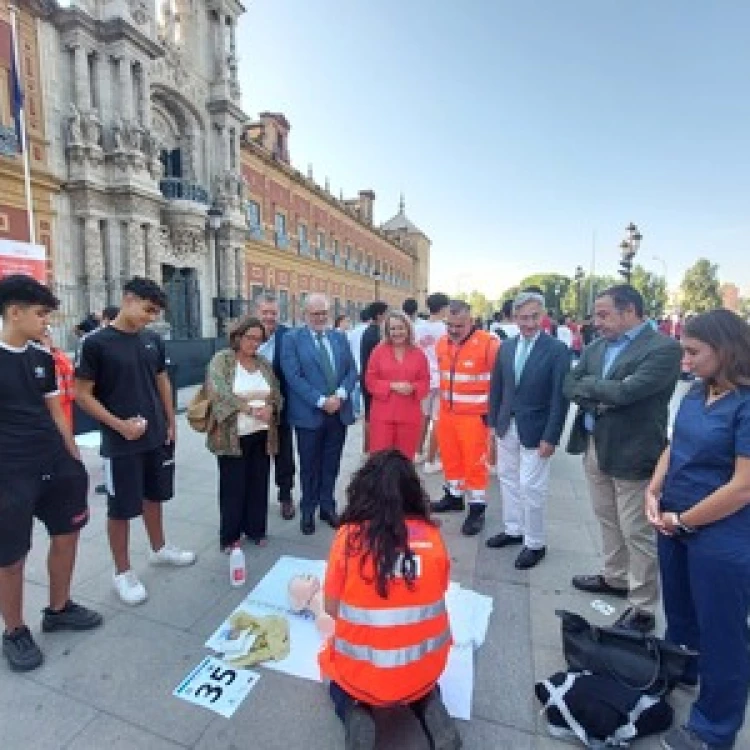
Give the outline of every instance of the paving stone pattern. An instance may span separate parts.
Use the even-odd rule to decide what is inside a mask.
[[[167,750],[174,747],[207,750],[327,750],[344,747],[343,733],[323,686],[260,668],[263,677],[230,721],[172,697],[173,688],[205,656],[204,640],[247,593],[229,586],[227,557],[219,552],[215,459],[204,449],[202,436],[194,434],[180,416],[177,461],[177,494],[165,509],[168,539],[198,552],[198,563],[190,569],[172,570],[148,566],[146,537],[139,522],[132,525],[133,566],[150,592],[146,604],[130,608],[117,601],[111,586],[112,569],[105,533],[105,500],[92,489],[101,479],[101,463],[94,451],[86,451],[85,460],[90,471],[92,519],[82,536],[74,582],[74,598],[105,613],[105,626],[95,633],[39,633],[40,611],[47,602],[45,530],[37,527],[26,571],[25,614],[47,657],[43,667],[28,675],[15,675],[0,663],[0,746],[5,750]],[[460,536],[461,515],[447,516],[442,527],[453,559],[453,579],[495,599],[486,643],[477,654],[472,721],[459,723],[466,750],[551,750],[565,745],[547,736],[533,693],[533,682],[563,667],[556,607],[580,611],[597,623],[611,622],[591,607],[592,598],[570,588],[571,575],[599,570],[599,540],[579,460],[560,452],[553,461],[549,510],[549,544],[546,560],[529,572],[517,572],[512,564],[518,549],[488,550],[483,540],[501,529],[499,489],[493,479],[485,533],[470,539]],[[301,536],[297,521],[281,520],[273,492],[268,547],[247,546],[248,588],[258,581],[281,554],[324,559],[333,533],[324,524],[310,537]],[[428,744],[408,710],[379,715],[379,750],[427,750]],[[358,424],[349,431],[338,494],[340,503],[347,477],[360,464],[361,431]],[[684,717],[692,694],[679,689],[672,697],[678,717]],[[434,499],[442,493],[440,475],[425,478]],[[745,729],[737,747],[750,747],[750,732]],[[636,744],[644,750],[659,747],[653,738]],[[180,404],[186,404],[191,392],[180,392]]]

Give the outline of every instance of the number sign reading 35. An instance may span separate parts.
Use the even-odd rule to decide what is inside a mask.
[[[220,660],[212,657],[206,657],[182,682],[173,692],[174,696],[209,709],[229,719],[260,678],[259,673],[241,668],[233,668]]]

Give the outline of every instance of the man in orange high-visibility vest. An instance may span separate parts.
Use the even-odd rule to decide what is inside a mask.
[[[450,302],[446,325],[448,334],[440,339],[436,350],[440,375],[440,409],[438,425],[438,442],[446,481],[444,498],[430,506],[433,512],[463,511],[465,494],[469,503],[469,510],[462,527],[462,534],[476,535],[483,529],[486,504],[485,495],[488,482],[488,464],[494,463],[494,450],[487,425],[491,374],[500,344],[499,339],[488,332],[474,327],[469,305],[458,299]]]

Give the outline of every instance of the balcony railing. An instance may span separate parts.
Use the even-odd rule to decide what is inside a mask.
[[[170,200],[183,200],[192,201],[208,205],[210,201],[208,191],[200,185],[181,178],[163,178],[159,184],[160,190],[163,196]]]

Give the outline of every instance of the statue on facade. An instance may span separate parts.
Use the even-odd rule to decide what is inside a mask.
[[[142,130],[138,123],[134,122],[128,126],[128,135],[127,139],[129,148],[134,151],[140,152],[142,147]]]
[[[98,117],[94,111],[88,111],[83,117],[83,128],[85,136],[85,140],[88,145],[97,146],[101,145],[101,124]]]
[[[68,119],[68,127],[69,145],[79,145],[83,143],[82,132],[82,120],[80,112],[74,103],[70,103],[70,110],[71,113]]]
[[[119,151],[123,151],[123,144],[124,124],[119,114],[113,125],[112,129],[114,150]]]

